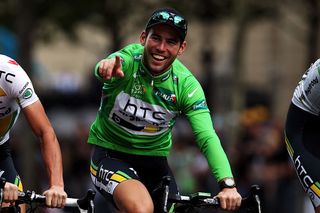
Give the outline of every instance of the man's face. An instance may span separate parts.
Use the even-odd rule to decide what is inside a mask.
[[[143,63],[153,74],[157,75],[162,73],[168,70],[171,66],[171,65],[178,55],[181,55],[184,51],[186,47],[186,41],[181,42],[179,38],[178,32],[172,27],[165,24],[158,24],[150,29],[148,32],[142,32],[140,36],[140,41],[142,45],[144,45]]]

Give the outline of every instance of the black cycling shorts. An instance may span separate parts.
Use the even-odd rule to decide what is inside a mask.
[[[288,152],[293,162],[298,176],[300,181],[311,200],[314,206],[315,207],[320,206],[320,171],[319,167],[320,163],[320,117],[307,112],[299,108],[292,103],[291,104],[288,111],[286,123],[285,128],[285,140]]]
[[[98,146],[95,146],[92,154],[90,170],[93,183],[99,192],[109,201],[115,205],[113,198],[113,192],[117,185],[123,181],[130,179],[136,179],[140,181],[145,185],[153,199],[154,200],[155,212],[163,212],[161,208],[161,192],[157,197],[153,191],[161,184],[162,176],[171,176],[170,189],[170,194],[178,194],[178,189],[171,170],[169,167],[166,157],[154,156],[133,155],[106,149]]]
[[[0,145],[0,177],[1,177],[5,178],[7,182],[13,183],[18,186],[19,190],[22,191],[23,191],[23,189],[21,181],[19,176],[15,168],[11,154],[11,150],[9,144],[9,142],[3,143],[5,144]]]

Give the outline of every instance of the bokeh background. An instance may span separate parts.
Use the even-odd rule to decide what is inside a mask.
[[[96,63],[114,51],[132,42],[138,42],[139,35],[152,11],[158,7],[171,6],[181,11],[189,20],[189,29],[187,37],[188,47],[180,59],[195,75],[203,85],[216,130],[231,162],[240,193],[246,193],[252,184],[259,184],[263,189],[263,213],[307,213],[312,212],[311,204],[300,186],[285,149],[283,131],[286,113],[293,91],[303,73],[319,55],[320,0],[206,0],[198,1],[176,0],[167,1],[143,0],[96,0],[92,1],[80,0],[76,1],[66,0],[0,0],[0,52],[16,59],[29,75],[55,129],[62,149],[64,168],[65,188],[70,197],[80,197],[92,186],[89,177],[89,159],[91,147],[86,142],[89,128],[99,106],[99,100],[101,93],[101,84],[93,77],[92,72]],[[217,192],[217,185],[209,170],[206,162],[196,146],[190,127],[184,118],[179,118],[174,131],[174,147],[169,159],[182,193],[201,191]],[[25,189],[33,189],[40,192],[46,189],[47,181],[40,154],[38,143],[22,114],[11,135],[11,143],[17,167],[22,178]],[[97,196],[96,203],[99,212],[108,212],[101,197]],[[40,209],[41,212],[71,212],[73,209]]]

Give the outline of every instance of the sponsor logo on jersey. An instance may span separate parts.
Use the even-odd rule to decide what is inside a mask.
[[[195,89],[190,93],[188,93],[188,98],[191,98],[195,93],[198,89],[200,87],[198,87]]]
[[[20,94],[26,89],[29,84],[29,82],[26,82],[26,83],[20,91],[19,89],[19,94]]]
[[[160,98],[165,101],[171,105],[175,103],[176,103],[176,95],[171,91],[161,88],[156,88],[154,91],[154,95],[155,93],[156,97]]]
[[[23,94],[23,98],[26,99],[30,99],[28,98],[32,97],[33,93],[33,90],[31,88],[27,88]]]
[[[7,62],[10,64],[17,65],[19,65],[15,60],[11,59]]]
[[[134,72],[133,77],[135,80],[134,79],[133,85],[131,89],[131,95],[134,97],[138,98],[142,98],[146,91],[146,89],[144,85],[139,81],[137,73],[135,73]]]
[[[306,90],[305,89],[305,93],[307,96],[311,94],[311,91],[314,86],[319,83],[319,81],[317,77],[316,77],[312,80],[311,80]]]
[[[202,101],[197,101],[193,106],[193,110],[205,109],[209,108],[207,106],[207,104],[206,100],[200,100]]]
[[[15,76],[14,74],[5,72],[6,71],[0,70],[0,78],[4,78],[5,80],[6,81],[10,83],[13,83],[13,81],[12,81]]]
[[[127,131],[134,134],[145,135],[156,134],[160,134],[164,131],[170,127],[170,123],[172,119],[176,116],[177,112],[174,112],[157,105],[153,104],[147,103],[141,100],[131,96],[123,92],[121,92],[117,97],[114,106],[109,115],[109,119],[116,123]]]
[[[302,157],[299,155],[294,159],[293,159],[297,174],[301,183],[308,194],[313,203],[318,203],[320,202],[319,197],[320,199],[320,186],[319,182],[314,182],[312,178],[309,175],[307,171],[303,165],[300,159]]]

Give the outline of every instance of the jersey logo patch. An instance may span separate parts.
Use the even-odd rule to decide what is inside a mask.
[[[171,120],[176,116],[177,112],[171,111],[170,110],[157,105],[148,103],[136,98],[128,95],[122,91],[117,97],[114,104],[113,108],[110,113],[109,118],[111,121],[115,122],[118,126],[123,128],[127,131],[133,134],[144,135],[154,135],[161,134],[169,128],[171,124]]]
[[[20,65],[14,60],[12,59],[8,61],[9,64],[18,65]]]
[[[31,88],[27,88],[23,95],[24,100],[25,99],[29,99],[31,96],[32,98],[33,92]]]
[[[193,110],[206,109],[208,108],[207,105],[206,101],[204,100],[200,101],[197,101],[193,106]]]
[[[198,89],[198,87],[190,93],[188,93],[188,97],[191,98],[195,93]]]
[[[159,88],[155,88],[154,95],[155,93],[156,97],[160,98],[162,100],[166,101],[168,104],[173,105],[175,102],[176,104],[176,95],[171,91],[165,89]]]

